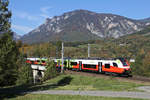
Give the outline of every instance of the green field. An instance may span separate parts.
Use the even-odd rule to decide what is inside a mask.
[[[47,81],[41,84],[39,84],[31,86],[17,86],[2,88],[0,88],[0,92],[3,91],[13,91],[14,93],[20,91],[18,92],[29,91],[46,90],[82,90],[86,91],[86,90],[90,91],[95,90],[102,90],[119,91],[140,91],[135,88],[146,85],[143,83],[127,82],[128,81],[119,80],[113,77],[109,77],[105,79],[105,78],[100,77],[86,76],[77,75],[69,74],[65,74],[67,75],[63,75],[57,76],[57,77]]]
[[[120,91],[139,91],[135,89],[136,87],[143,86],[143,84],[135,83],[130,82],[120,81],[112,77],[111,77],[107,79],[95,77],[89,76],[74,75],[70,75],[70,74],[68,75],[62,75],[53,79],[46,81],[44,84],[40,85],[39,85],[32,87],[33,90],[37,88],[39,89],[37,90],[43,90],[47,89],[52,90],[50,89],[59,90],[103,90]]]
[[[147,100],[145,99],[139,99],[125,98],[119,98],[107,97],[103,97],[89,96],[83,96],[75,95],[77,96],[69,95],[51,95],[43,94],[45,95],[37,94],[27,94],[27,95],[15,97],[10,99],[3,99],[6,100]]]
[[[61,75],[56,77],[41,84],[39,84],[31,86],[16,86],[10,87],[0,88],[0,98],[6,98],[9,100],[47,100],[50,98],[54,98],[50,100],[59,100],[61,97],[61,100],[70,100],[71,97],[73,100],[78,99],[95,100],[99,99],[104,100],[141,100],[139,99],[133,99],[119,98],[115,98],[97,97],[79,96],[65,96],[45,95],[34,95],[28,94],[21,96],[20,97],[20,93],[22,93],[30,91],[47,90],[82,90],[86,91],[86,90],[90,91],[95,90],[121,91],[140,91],[135,89],[138,88],[136,87],[142,86],[145,84],[129,82],[117,80],[117,79],[113,77],[109,77],[106,79],[97,77],[89,76],[85,76],[69,74],[65,74],[67,75]],[[10,99],[7,98],[9,98],[10,96]]]

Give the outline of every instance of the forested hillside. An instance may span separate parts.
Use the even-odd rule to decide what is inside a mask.
[[[150,56],[150,26],[149,26],[143,30],[136,33],[115,39],[111,38],[112,39],[98,40],[94,40],[83,42],[65,42],[64,45],[65,46],[64,51],[64,56],[66,57],[79,58],[88,57],[88,42],[90,45],[90,53],[91,57],[111,58],[119,57],[123,57],[128,59],[136,59],[136,60],[135,64],[132,64],[133,68],[135,74],[144,75],[149,75],[150,73],[149,71],[150,67],[150,62],[149,64]],[[61,55],[61,41],[56,41],[58,42],[45,43],[30,45],[25,45],[20,49],[21,51],[24,50],[24,54],[25,52],[28,56],[29,57],[60,57]],[[144,73],[140,73],[144,71],[148,71]]]

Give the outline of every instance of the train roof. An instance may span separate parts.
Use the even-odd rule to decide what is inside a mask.
[[[63,58],[66,59],[72,59],[85,60],[118,60],[116,59],[122,60],[126,58],[117,57],[119,58],[105,58],[95,57],[91,57],[89,58]],[[60,57],[59,59],[61,59]]]
[[[76,58],[64,57],[64,60],[68,59],[72,60],[70,59],[75,60],[117,60],[118,59],[123,61],[124,60],[126,59],[124,58],[119,57],[117,58],[103,58],[97,57],[83,58]],[[27,60],[47,60],[49,58],[27,58]],[[53,59],[57,59],[61,60],[61,58],[55,58]]]

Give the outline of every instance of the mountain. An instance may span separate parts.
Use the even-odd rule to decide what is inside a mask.
[[[149,40],[150,40],[150,25],[146,27],[142,30],[129,35],[124,36],[123,38],[125,38],[134,37],[134,38],[138,36],[139,38],[143,37]]]
[[[21,36],[14,32],[13,36],[14,40],[18,40],[22,37]]]
[[[51,18],[47,18],[44,24],[41,25],[27,34],[22,37],[21,40],[25,43],[37,43],[51,41],[63,40],[64,41],[85,41],[93,39],[107,38],[111,38],[111,37],[115,38],[136,32],[141,30],[148,25],[148,21],[146,21],[136,20],[113,14],[97,13],[85,10],[75,10],[64,14],[60,16],[56,16],[50,19]]]
[[[150,17],[148,18],[143,19],[139,20],[142,22],[146,22],[148,26],[149,24],[150,26]]]
[[[115,43],[113,44],[123,46],[128,47],[126,48],[130,50],[128,51],[133,51],[132,54],[134,54],[134,53],[139,51],[140,49],[144,48],[145,51],[149,51],[150,49],[150,25],[148,26],[142,30],[134,33],[132,34],[127,35],[120,37],[122,38],[113,39],[109,39],[111,40],[107,42],[111,43]]]

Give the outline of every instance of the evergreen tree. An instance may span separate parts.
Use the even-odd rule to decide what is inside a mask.
[[[18,58],[19,52],[17,47],[15,41],[13,41],[13,35],[10,29],[10,21],[9,21],[11,16],[11,12],[9,11],[7,7],[8,7],[9,1],[7,0],[0,0],[0,86],[11,85],[15,83],[17,76],[17,67],[16,62]]]
[[[15,42],[14,43],[13,38],[11,34],[5,33],[0,39],[0,86],[9,85],[10,85],[14,84],[17,76],[17,66],[16,62],[18,58],[19,52]]]
[[[58,73],[56,69],[54,61],[51,60],[50,59],[47,63],[46,69],[43,80],[44,80],[44,81],[52,78],[58,75]]]
[[[9,1],[7,0],[0,0],[0,34],[9,33],[11,33],[10,28],[11,24],[10,23],[11,13],[8,9],[8,7]]]
[[[17,62],[19,63],[17,63],[19,67],[18,70],[18,77],[16,83],[18,85],[31,85],[33,82],[33,76],[32,69],[30,64],[25,63],[25,60],[23,55],[20,55],[20,57]]]

